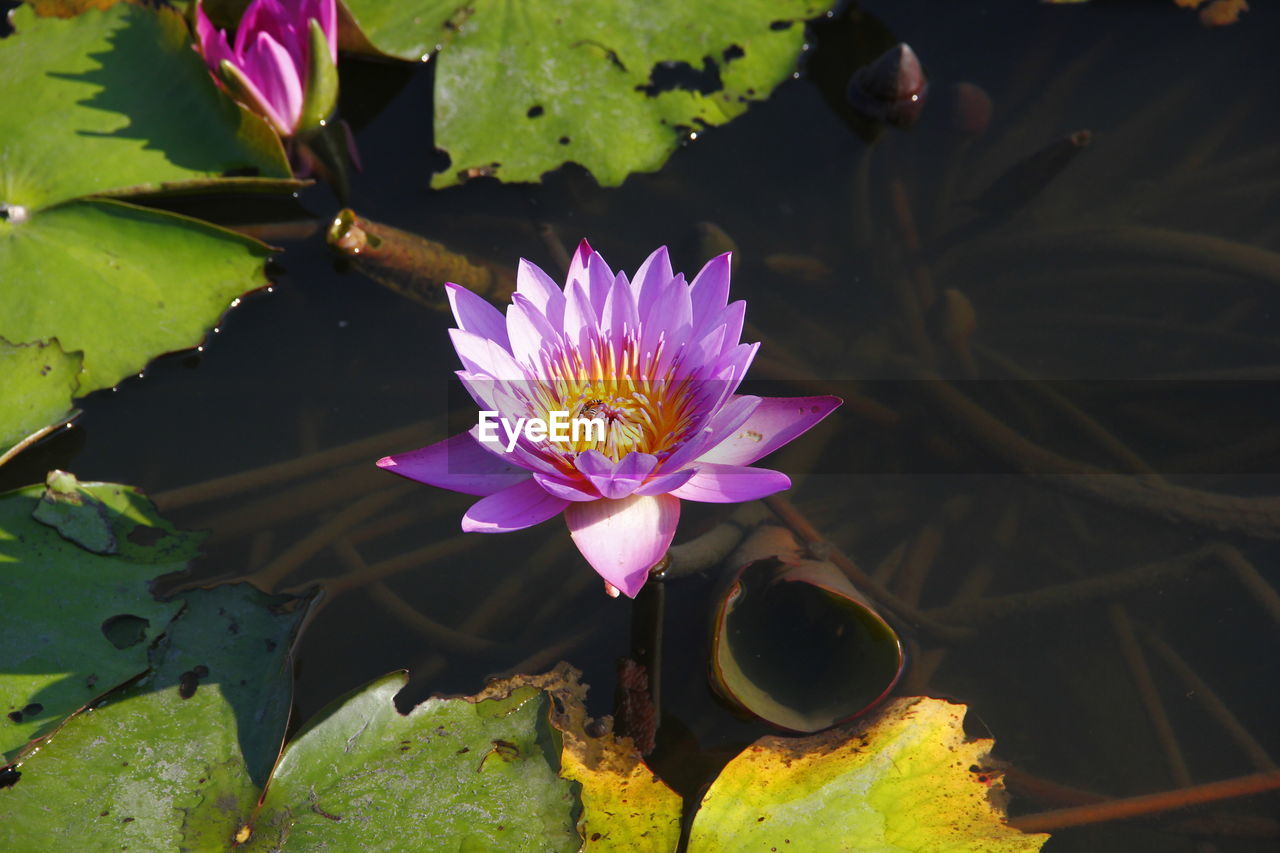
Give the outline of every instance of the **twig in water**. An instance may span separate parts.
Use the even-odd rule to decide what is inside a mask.
[[[1269,771],[1251,775],[1164,792],[1102,802],[1012,818],[1008,821],[1009,825],[1025,832],[1041,832],[1077,826],[1145,816],[1182,808],[1280,789],[1280,771]]]
[[[372,465],[356,465],[341,470],[330,476],[314,479],[302,484],[223,512],[192,521],[186,526],[212,530],[212,541],[228,541],[299,517],[314,515],[332,505],[342,503],[387,488],[389,481],[388,474]]]
[[[932,371],[916,370],[921,385],[946,415],[965,428],[971,438],[1024,473],[1109,504],[1147,513],[1173,522],[1186,522],[1227,532],[1236,532],[1263,539],[1280,539],[1280,499],[1273,497],[1244,497],[1214,493],[1171,484],[1153,476],[1116,474],[1064,456],[1034,443],[1006,425]]]
[[[375,581],[367,587],[370,596],[398,619],[436,644],[452,651],[470,654],[478,654],[489,650],[498,645],[493,640],[460,632],[432,619],[405,601],[394,591],[382,581]]]
[[[368,495],[352,504],[325,521],[285,550],[263,568],[240,579],[251,581],[264,590],[274,591],[279,582],[310,558],[347,532],[350,528],[380,511],[407,491],[407,486],[394,485],[381,491]]]
[[[1211,563],[1216,555],[1214,546],[1205,546],[1179,556],[1088,579],[1054,585],[1026,592],[981,599],[958,606],[951,605],[926,611],[930,618],[955,626],[959,629],[972,628],[1000,619],[1031,614],[1041,610],[1072,605],[1107,597],[1134,589],[1156,585],[1170,579],[1184,576]]]
[[[366,457],[369,462],[401,446],[420,445],[423,438],[437,429],[439,423],[435,420],[420,422],[337,446],[309,455],[153,494],[154,501],[168,513],[175,509],[273,485],[337,467]]]
[[[1199,702],[1246,754],[1258,770],[1276,770],[1276,764],[1265,749],[1210,687],[1182,658],[1171,646],[1148,627],[1140,626],[1139,636],[1182,681]]]
[[[1153,729],[1164,753],[1173,781],[1184,787],[1191,785],[1191,776],[1182,750],[1141,648],[1138,643],[1129,617],[1121,604],[1114,602],[1108,607],[1109,617],[1136,688],[1146,710]]]

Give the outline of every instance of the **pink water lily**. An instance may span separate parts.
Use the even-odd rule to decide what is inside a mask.
[[[382,458],[378,465],[420,482],[482,497],[462,517],[463,531],[504,532],[530,527],[563,512],[574,543],[609,586],[633,598],[672,543],[682,501],[731,502],[754,500],[790,487],[786,474],[750,465],[805,432],[841,404],[836,397],[766,398],[735,393],[760,344],[740,344],[745,302],[728,303],[730,260],[727,254],[709,261],[690,284],[673,272],[665,247],[653,252],[632,277],[614,273],[584,240],[574,255],[563,290],[533,263],[520,261],[516,290],[504,315],[485,300],[456,284],[445,285],[458,326],[450,332],[463,369],[456,373],[482,411],[507,420],[502,429],[475,428],[419,450]],[[566,435],[519,429],[520,419],[554,423],[557,414],[601,421],[601,431]]]
[[[197,47],[212,72],[244,104],[265,118],[282,137],[319,124],[332,112],[336,98],[337,21],[335,0],[255,0],[247,7],[235,32],[234,46],[229,45],[226,32],[215,29],[198,3],[196,10]]]

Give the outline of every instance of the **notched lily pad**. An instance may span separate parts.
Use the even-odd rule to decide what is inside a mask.
[[[239,107],[217,89],[199,56],[192,50],[187,24],[175,10],[120,3],[101,11],[94,9],[69,18],[41,17],[25,5],[13,12],[14,34],[0,41],[0,64],[5,67],[7,84],[0,96],[0,203],[23,206],[33,214],[66,200],[114,190],[155,188],[162,182],[215,178],[228,171],[248,168],[265,177],[287,178],[291,175],[278,140],[264,122]]]
[[[803,26],[785,26],[818,16],[834,4],[820,0],[708,0],[695,4],[674,0],[656,0],[640,4],[602,4],[588,0],[530,0],[517,4],[484,0],[462,5],[452,0],[410,0],[398,4],[375,0],[346,0],[345,5],[364,39],[385,54],[416,62],[438,51],[434,100],[435,143],[451,157],[451,167],[433,179],[433,186],[443,187],[486,174],[507,181],[534,181],[569,160],[582,164],[605,186],[618,185],[632,171],[654,171],[692,134],[741,115],[750,101],[763,99],[794,71],[804,42]]]
[[[547,693],[516,678],[470,699],[431,698],[402,716],[392,701],[408,679],[400,673],[389,675],[331,706],[287,746],[275,771],[248,845],[248,850],[309,849],[401,849],[419,847],[466,850],[578,850],[580,845],[574,822],[579,803],[571,783],[559,777],[561,743],[548,718],[552,700]]]
[[[20,758],[15,785],[0,791],[0,848],[38,850],[142,849],[147,850],[224,850],[248,820],[280,748],[288,717],[292,687],[290,652],[310,601],[289,596],[269,596],[244,583],[186,593],[181,611],[149,653],[150,672],[136,682],[112,692],[91,712],[72,716],[36,750]]]
[[[218,89],[193,47],[185,20],[171,7],[77,2],[41,3],[41,10],[55,15],[87,10],[69,17],[41,17],[27,4],[12,12],[13,33],[0,41],[0,62],[7,84],[0,88],[0,305],[0,385],[19,402],[0,415],[0,453],[65,414],[72,400],[138,372],[156,355],[197,345],[236,296],[267,284],[262,264],[270,250],[259,242],[186,217],[96,198],[107,195],[243,188],[245,179],[223,180],[228,173],[257,175],[251,186],[282,193],[295,187],[279,140],[264,121],[240,107]],[[47,351],[49,374],[29,375],[33,354],[22,345],[61,346],[62,359]]]
[[[82,358],[79,352],[65,352],[57,340],[37,340],[22,344],[14,344],[0,336],[0,375],[4,384],[4,406],[0,408],[0,459],[9,449],[47,425],[68,417],[71,412],[71,400],[79,383],[78,375],[82,367]]]
[[[916,697],[893,700],[875,718],[801,738],[764,737],[733,759],[707,791],[692,825],[689,853],[759,849],[877,853],[1029,853],[1040,850],[1048,835],[1023,833],[1006,825],[1002,779],[998,770],[972,771],[988,765],[991,740],[970,739],[963,733],[964,706],[930,698]]]
[[[0,623],[0,648],[5,649],[0,680],[0,714],[22,713],[0,719],[0,754],[12,754],[30,739],[39,736],[104,691],[147,670],[147,650],[178,611],[181,603],[156,601],[149,590],[152,578],[182,569],[197,552],[204,535],[180,532],[158,516],[150,501],[131,488],[112,484],[78,482],[70,473],[54,472],[47,487],[34,486],[0,495],[0,601],[4,601],[5,617]],[[148,545],[132,541],[138,529],[163,531],[164,536]]]
[[[539,685],[550,693],[552,700],[552,723],[561,733],[563,744],[561,776],[581,784],[582,813],[577,821],[585,851],[650,851],[664,853],[675,850],[679,840],[682,799],[646,765],[630,739],[616,736],[610,732],[589,736],[586,731],[589,723],[584,706],[586,687],[579,683],[577,672],[564,663],[546,675],[525,680]]]

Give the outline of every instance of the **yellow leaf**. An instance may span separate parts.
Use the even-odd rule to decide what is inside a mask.
[[[877,853],[1032,853],[1039,850],[1049,835],[1023,833],[1006,825],[1001,774],[988,765],[991,741],[966,738],[962,725],[965,706],[929,698],[896,699],[874,718],[801,738],[763,737],[729,763],[704,796],[690,835],[689,853],[770,849],[825,853],[832,850]]]
[[[560,776],[581,784],[582,811],[577,828],[584,841],[582,850],[591,853],[622,851],[626,853],[670,853],[676,849],[680,835],[682,799],[649,769],[629,738],[620,738],[607,731],[593,736],[586,733],[588,720],[583,703],[587,689],[577,681],[580,673],[562,662],[552,671],[540,676],[520,676],[489,688],[480,697],[488,696],[492,690],[507,691],[512,684],[529,685],[546,691],[553,698],[551,723],[562,735]]]

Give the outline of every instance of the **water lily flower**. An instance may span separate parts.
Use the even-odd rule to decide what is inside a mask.
[[[606,582],[606,590],[635,597],[674,539],[682,500],[720,503],[755,500],[791,486],[786,474],[750,465],[800,435],[842,403],[836,397],[766,398],[736,393],[760,344],[740,344],[746,302],[729,303],[730,255],[711,259],[691,282],[673,272],[665,246],[652,253],[631,278],[614,273],[584,240],[574,254],[563,290],[533,263],[520,261],[516,289],[504,315],[486,300],[455,284],[445,285],[457,325],[450,335],[463,369],[456,373],[482,411],[475,428],[419,450],[382,458],[377,465],[420,482],[483,497],[462,516],[463,531],[496,533],[524,529],[563,513],[575,545]],[[587,422],[580,431],[556,430],[566,417]]]
[[[247,7],[235,32],[234,47],[229,44],[226,32],[214,28],[199,3],[196,8],[197,47],[212,72],[237,99],[266,119],[283,138],[323,125],[335,108],[337,93],[337,21],[335,0],[255,0]]]

